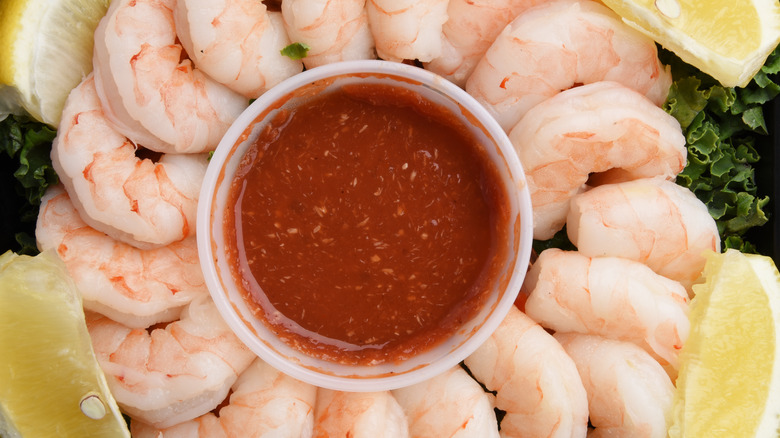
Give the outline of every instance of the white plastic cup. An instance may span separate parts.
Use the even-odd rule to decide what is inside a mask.
[[[403,64],[377,60],[365,60],[336,63],[314,68],[285,80],[262,95],[241,114],[225,134],[210,161],[199,198],[197,222],[197,241],[200,261],[207,286],[220,313],[237,336],[262,359],[279,370],[302,381],[321,387],[344,391],[377,391],[395,389],[424,381],[455,366],[478,348],[500,324],[515,301],[528,267],[532,241],[532,209],[524,173],[513,147],[501,127],[478,102],[457,86],[435,74],[419,68]],[[510,212],[508,224],[507,257],[488,298],[474,316],[455,333],[436,346],[400,363],[384,363],[376,365],[344,365],[309,356],[278,339],[264,323],[254,317],[237,286],[225,253],[225,204],[236,169],[244,153],[254,141],[267,120],[271,120],[281,106],[295,105],[296,96],[326,91],[330,88],[352,82],[373,82],[409,88],[435,103],[448,109],[472,129],[498,170],[506,189]]]

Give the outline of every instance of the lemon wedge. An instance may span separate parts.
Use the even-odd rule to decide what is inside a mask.
[[[58,125],[67,94],[92,70],[93,34],[98,22],[106,12],[109,0],[1,0],[0,5],[0,120],[6,115],[27,113],[38,120],[54,127]]]
[[[726,87],[745,86],[766,61],[767,57],[780,44],[780,3],[775,0],[603,0],[601,1],[621,16],[626,23],[647,34],[664,47],[674,52],[683,60],[713,77]]]
[[[0,257],[0,362],[0,437],[130,437],[127,426],[111,393],[92,349],[79,294],[63,263],[53,252],[46,252],[34,257],[7,252]]]
[[[693,286],[694,294],[690,309],[691,333],[681,353],[681,363],[669,437],[776,437],[780,426],[780,302],[780,274],[771,258],[763,256],[743,254],[735,250],[729,250],[722,254],[712,254],[708,256],[704,271],[705,283]]]

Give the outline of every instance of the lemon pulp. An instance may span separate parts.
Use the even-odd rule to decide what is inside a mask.
[[[0,256],[0,320],[4,321],[0,335],[0,435],[7,437],[23,436],[92,437],[129,437],[129,432],[93,352],[79,295],[63,264],[54,253],[47,252],[35,257],[21,256],[8,252]]]
[[[691,304],[691,332],[680,356],[681,363],[670,433],[670,437],[703,437],[776,436],[780,422],[780,362],[777,357],[780,319],[780,274],[771,259],[763,256],[747,255],[730,249],[726,253],[709,255],[704,273],[706,283],[693,286],[695,294]]]

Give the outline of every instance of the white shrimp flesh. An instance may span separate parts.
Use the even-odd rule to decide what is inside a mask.
[[[546,328],[559,332],[574,332],[598,335],[608,338],[633,342],[648,351],[663,365],[669,365],[674,369],[678,368],[679,354],[688,336],[690,329],[688,314],[689,301],[687,292],[681,284],[657,274],[640,262],[614,257],[587,257],[575,251],[567,251],[551,248],[542,252],[529,270],[523,288],[527,289],[526,314]]]
[[[150,158],[139,158],[135,145],[123,135],[116,131],[106,117],[96,91],[94,77],[90,75],[68,95],[58,131],[52,145],[51,155],[53,166],[84,221],[92,227],[128,244],[141,248],[161,247],[194,235],[197,201],[208,162],[206,154],[164,154],[155,161]]]
[[[220,84],[193,67],[189,59],[182,59],[184,52],[177,40],[172,10],[177,0],[113,0],[95,30],[93,66],[98,93],[106,115],[120,132],[137,144],[159,152],[195,153],[213,150],[232,122],[248,106],[248,99]]]
[[[49,187],[41,202],[35,231],[38,248],[42,251],[51,249],[57,252],[77,286],[85,309],[103,314],[129,327],[142,328],[178,319],[183,307],[197,297],[209,296],[200,267],[195,237],[190,237],[160,248],[142,250],[118,241],[90,227],[82,221],[64,189],[58,185]]]
[[[576,365],[588,394],[588,403],[591,423],[596,429],[587,435],[592,438],[663,438],[667,436],[667,427],[675,389],[673,383],[660,365],[644,350],[632,343],[602,338],[597,336],[570,333],[554,335]]]
[[[174,10],[176,32],[182,45],[196,67],[218,82],[248,98],[256,98],[281,81],[302,71],[303,66],[300,60],[295,60],[280,53],[290,42],[280,13],[268,11],[264,3],[256,0],[176,0]]]
[[[496,392],[495,406],[506,413],[501,421],[501,436],[585,437],[587,432],[588,412],[586,393],[575,364],[555,339],[538,324],[513,306],[506,318],[488,340],[465,360],[465,364],[477,380],[489,390]]]
[[[678,121],[643,95],[617,82],[601,81],[566,90],[531,108],[509,132],[509,137],[520,159],[526,175],[533,208],[534,239],[548,240],[564,226],[571,197],[595,185],[658,176],[671,180],[685,167],[687,160],[686,142]]]
[[[659,62],[655,41],[623,23],[619,16],[602,4],[591,0],[552,0],[525,10],[506,26],[487,50],[466,82],[466,91],[483,104],[505,130],[509,131],[531,107],[560,92],[578,85],[605,80],[619,82],[645,95],[659,106],[665,101],[671,84],[671,73]]]
[[[600,186],[573,197],[566,224],[568,237],[581,253],[589,257],[604,256],[622,257],[644,263],[659,274],[681,283],[691,295],[691,286],[699,279],[705,263],[704,253],[720,250],[720,239],[716,223],[709,213],[707,206],[688,189],[664,178],[647,178]]]

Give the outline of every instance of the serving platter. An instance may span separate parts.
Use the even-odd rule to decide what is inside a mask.
[[[771,256],[776,262],[780,257],[780,222],[776,217],[778,210],[778,203],[775,198],[780,194],[780,171],[777,160],[776,152],[780,146],[780,99],[776,99],[764,105],[765,115],[769,129],[769,134],[765,137],[756,135],[757,151],[762,156],[756,167],[756,178],[760,196],[769,196],[770,200],[765,209],[769,216],[769,222],[761,227],[757,227],[749,231],[745,237],[756,246],[759,253]],[[0,161],[0,175],[3,179],[2,202],[7,207],[3,209],[2,229],[0,227],[0,252],[7,250],[17,250],[18,246],[14,239],[14,232],[23,231],[34,236],[34,224],[22,217],[17,212],[24,204],[19,198],[13,189],[16,183],[12,175],[18,163],[13,159],[4,155]]]

